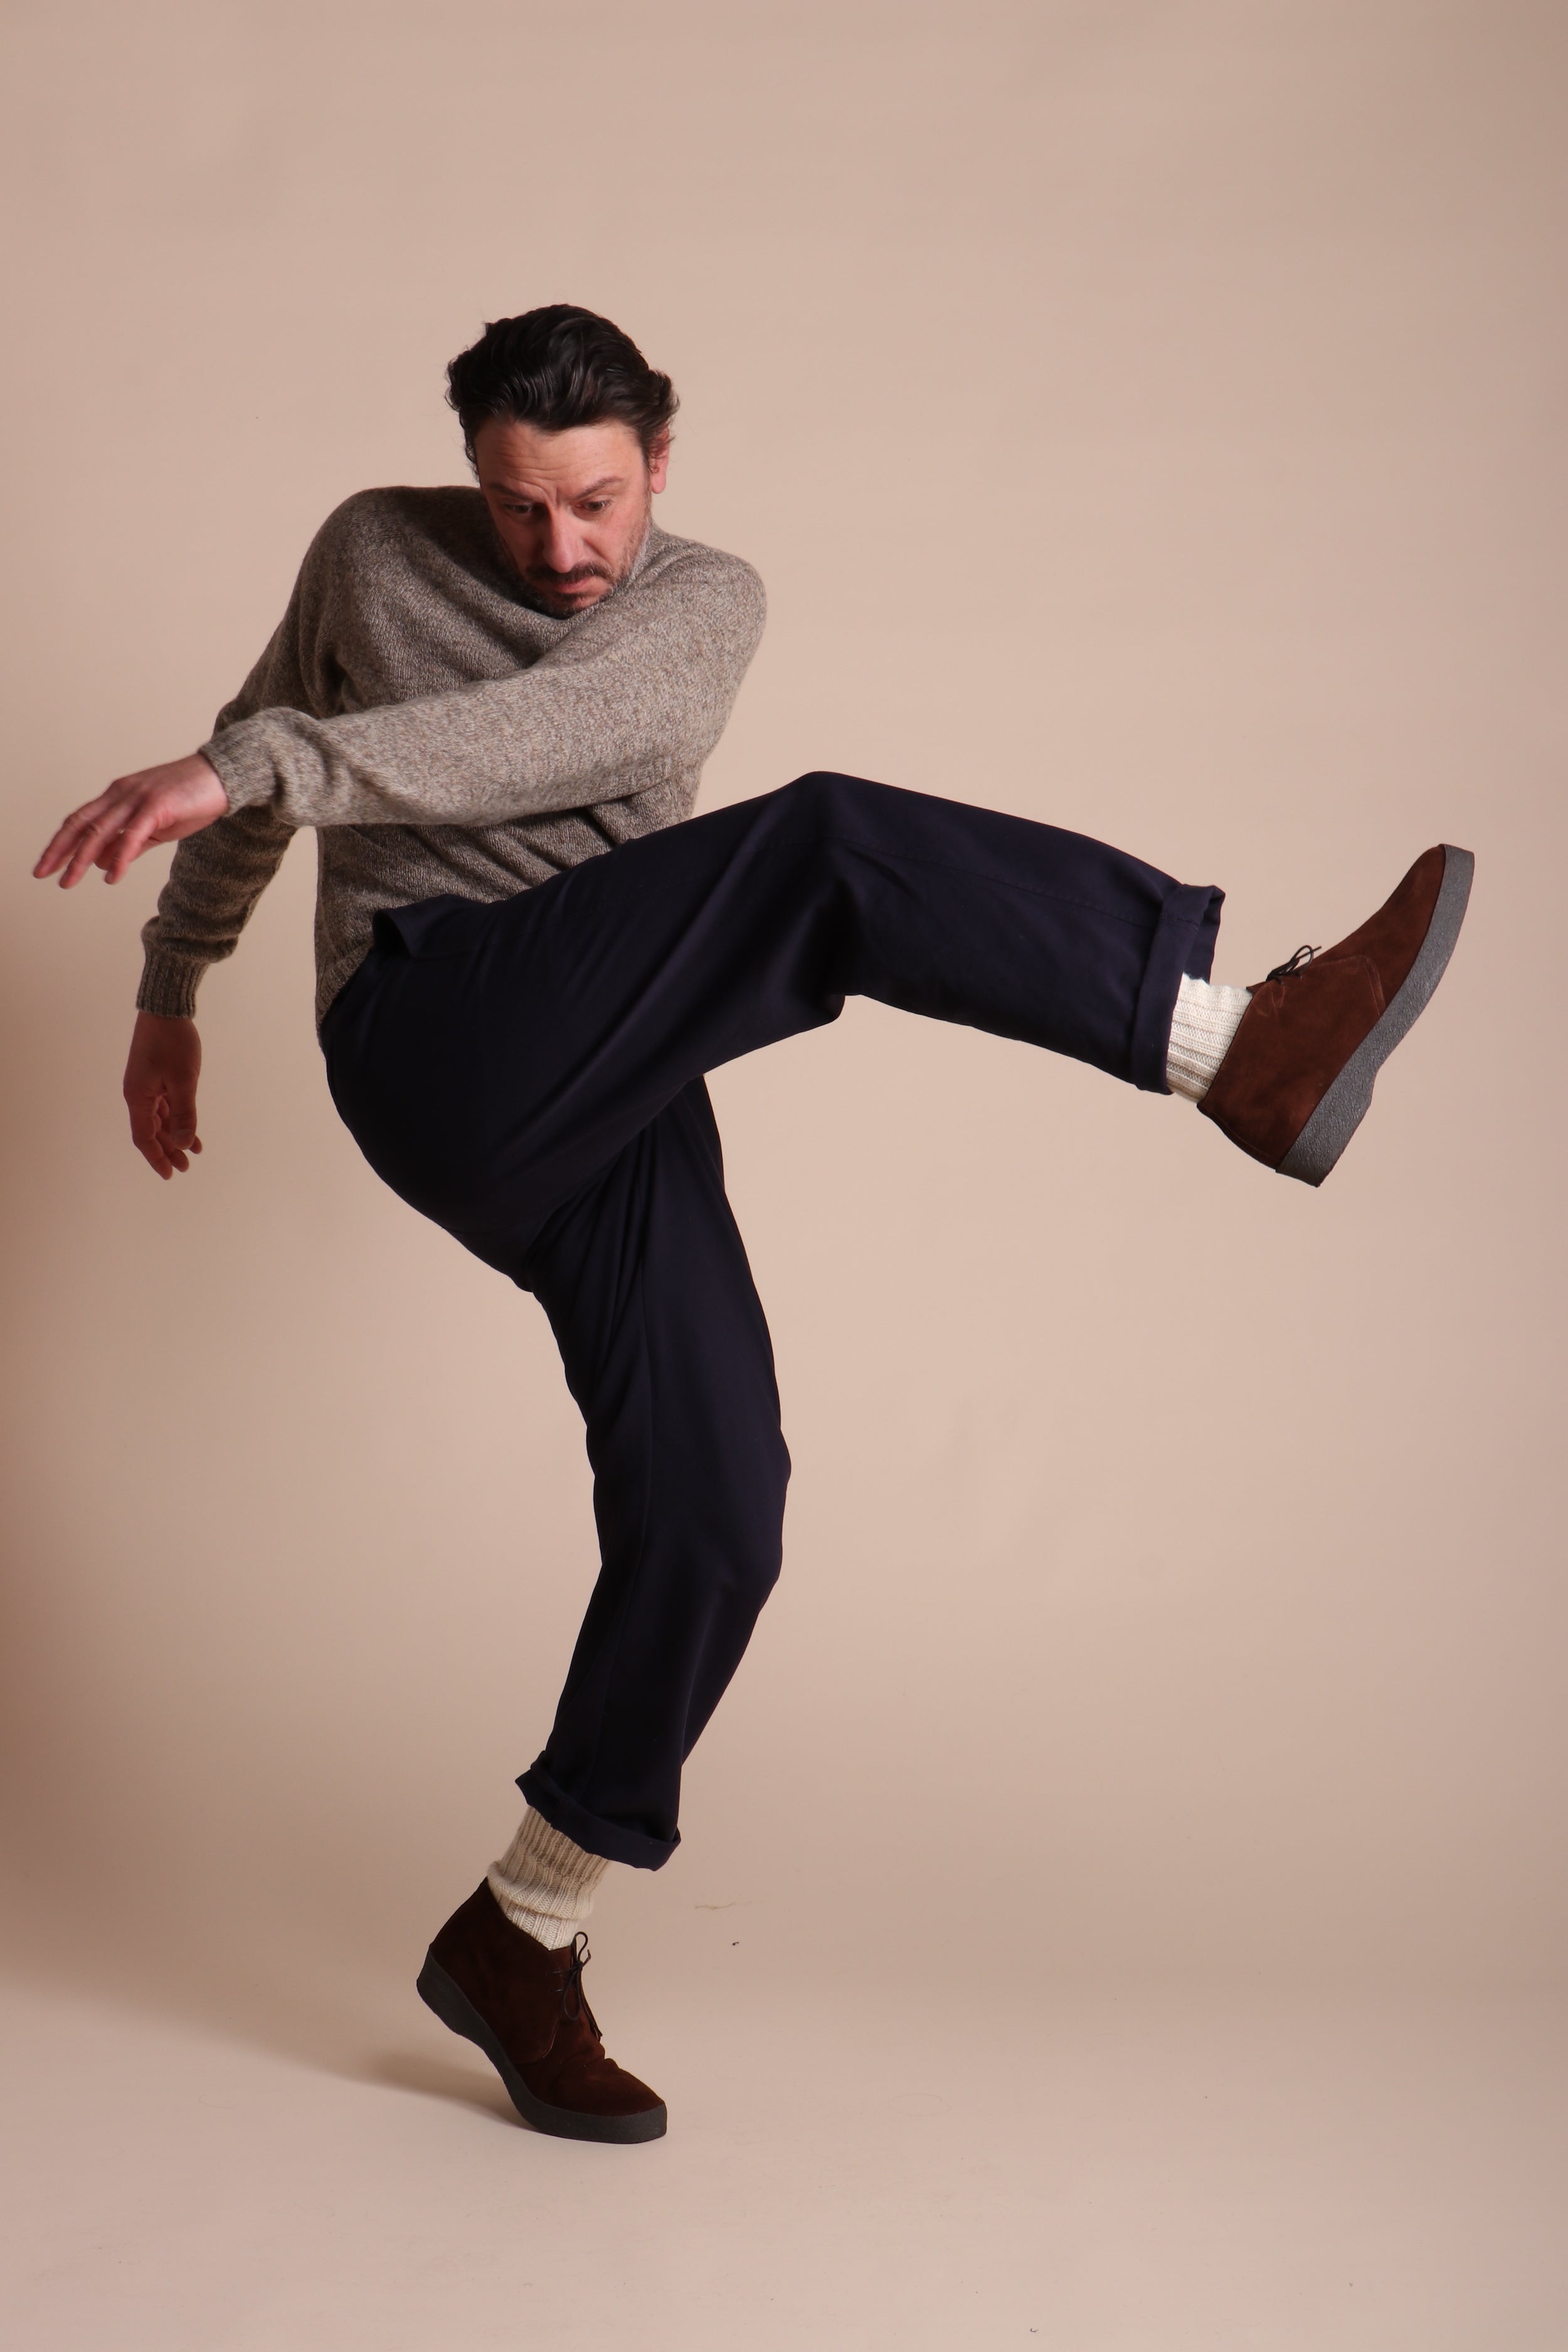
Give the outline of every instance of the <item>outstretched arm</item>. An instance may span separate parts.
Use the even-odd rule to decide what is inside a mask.
[[[701,763],[718,740],[761,633],[765,602],[754,572],[735,559],[694,548],[650,575],[635,579],[580,621],[531,666],[506,677],[412,700],[320,719],[304,707],[269,708],[219,731],[204,750],[223,779],[232,808],[265,804],[292,827],[374,824],[490,826],[521,817],[630,797]]]
[[[281,844],[296,827],[373,824],[489,825],[523,816],[632,796],[701,763],[719,738],[761,633],[765,607],[760,581],[746,564],[696,550],[653,579],[632,582],[527,669],[454,691],[334,718],[313,715],[306,681],[258,705],[263,673],[300,640],[299,594],[268,655],[202,753],[120,780],[65,821],[35,871],[73,887],[96,863],[115,882],[147,846],[186,837],[231,812],[266,824]]]
[[[198,752],[116,779],[100,794],[65,818],[33,870],[40,879],[58,873],[62,888],[75,887],[96,865],[110,883],[118,882],[143,850],[166,842],[184,840],[229,814],[231,803],[223,781],[203,752]],[[317,699],[319,551],[327,536],[323,530],[308,551],[282,621],[237,695],[218,715],[216,734],[228,734],[269,705],[297,704],[308,710]],[[224,941],[201,962],[230,951],[256,898],[275,869],[289,837],[288,828],[276,828],[268,860],[246,859],[248,894],[236,919],[226,906],[218,927]]]
[[[103,793],[66,817],[32,870],[38,879],[58,873],[62,888],[75,887],[95,866],[102,869],[107,882],[116,883],[146,848],[188,837],[228,813],[229,803],[220,778],[204,755],[195,754],[115,780]]]

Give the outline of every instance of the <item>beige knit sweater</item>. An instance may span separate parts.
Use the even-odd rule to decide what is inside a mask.
[[[526,604],[476,488],[367,490],[340,506],[311,543],[279,629],[203,750],[224,782],[232,813],[178,845],[155,917],[144,928],[145,968],[137,1004],[158,1014],[190,1015],[205,967],[227,956],[296,829],[318,832],[317,1021],[368,951],[374,914],[447,892],[485,901],[512,895],[621,842],[685,818],[763,629],[765,599],[758,575],[741,560],[652,529],[631,576],[611,595],[573,620],[550,618]]]

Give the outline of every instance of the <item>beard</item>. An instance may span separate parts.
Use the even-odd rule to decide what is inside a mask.
[[[577,601],[570,593],[595,580],[606,581],[610,593],[620,584],[631,566],[617,573],[603,564],[584,564],[566,573],[555,573],[537,567],[519,574],[528,601],[552,617],[569,618],[593,607]],[[593,601],[604,602],[604,596]]]
[[[543,566],[533,566],[518,573],[527,601],[548,616],[565,619],[575,617],[607,599],[603,594],[587,604],[575,600],[570,593],[597,580],[607,583],[606,594],[611,594],[628,578],[641,553],[651,522],[651,501],[645,509],[642,529],[619,568],[602,562],[585,562],[565,572],[555,572]]]

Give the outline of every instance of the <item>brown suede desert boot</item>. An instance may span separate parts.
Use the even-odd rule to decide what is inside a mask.
[[[610,2061],[582,1990],[582,1971],[590,1956],[585,1934],[579,1933],[573,1945],[552,1952],[508,1920],[483,1881],[435,1937],[416,1985],[421,1997],[448,2028],[476,2043],[494,2063],[520,2115],[539,2132],[598,2142],[640,2142],[661,2137],[667,2130],[667,2108],[651,2089]]]
[[[1212,1084],[1197,1106],[1238,1147],[1279,1172],[1317,1186],[1333,1168],[1370,1105],[1376,1072],[1424,1009],[1448,962],[1465,915],[1475,860],[1469,852],[1439,845],[1421,856],[1382,908],[1349,937],[1326,951],[1303,949],[1249,992],[1251,1001]]]

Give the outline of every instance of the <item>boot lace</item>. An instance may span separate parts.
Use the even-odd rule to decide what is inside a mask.
[[[583,1988],[583,1971],[592,1957],[586,1932],[579,1929],[574,1937],[571,1948],[571,1957],[563,1983],[561,1997],[562,2016],[573,2021],[584,2017],[596,2039],[602,2042],[603,2037]]]
[[[1288,961],[1271,970],[1267,975],[1266,983],[1286,980],[1306,967],[1314,957],[1321,953],[1321,948],[1304,945],[1297,949]]]

